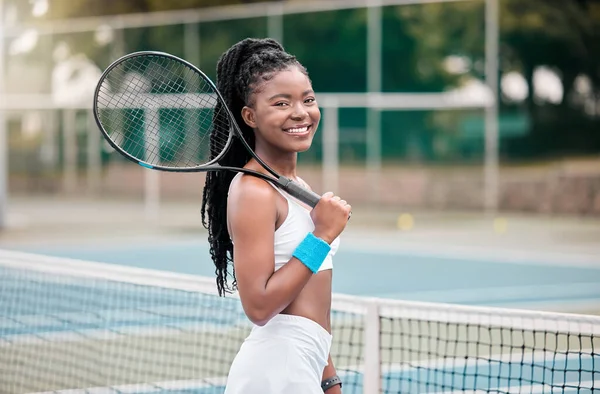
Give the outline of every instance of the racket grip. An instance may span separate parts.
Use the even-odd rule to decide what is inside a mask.
[[[291,180],[284,177],[280,177],[279,182],[280,187],[285,191],[294,197],[308,205],[313,208],[315,207],[320,200],[321,196]]]

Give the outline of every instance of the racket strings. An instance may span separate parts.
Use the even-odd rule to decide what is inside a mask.
[[[213,92],[213,88],[196,72],[189,68],[185,68],[182,79],[188,82],[188,86],[192,92],[205,93],[197,98],[191,97],[195,103],[187,103],[192,107],[196,107],[200,108],[209,107],[216,111],[218,107],[218,113],[205,111],[200,112],[199,129],[203,130],[218,129],[216,133],[213,133],[211,138],[215,139],[217,143],[217,149],[219,152],[224,149],[228,141],[228,127],[213,123],[215,119],[228,119],[221,106],[216,105],[218,101],[215,94],[207,94],[206,92]],[[203,141],[211,134],[205,133],[201,135],[201,140],[199,144],[195,144],[197,153],[208,145]],[[176,82],[175,87],[175,91],[183,90],[184,86]],[[175,106],[185,104],[180,102],[181,96]],[[226,116],[221,117],[219,116],[222,112]],[[174,86],[171,82],[170,86]]]
[[[201,96],[200,102],[197,102],[197,106],[202,107],[207,106],[208,102],[214,111],[201,111],[199,119],[199,130],[208,130],[209,132],[202,134],[200,143],[192,145],[196,147],[195,153],[211,159],[217,155],[211,153],[210,145],[210,141],[216,141],[217,152],[224,150],[227,145],[229,137],[227,115],[224,111],[222,106],[218,105],[218,100],[215,94],[211,94],[210,99],[206,99],[207,96]],[[184,75],[192,80],[194,86],[199,85],[196,91],[203,92],[208,91],[213,91],[211,86],[204,86],[209,84],[193,70],[187,69]],[[225,119],[224,125],[216,121],[219,119]],[[208,144],[204,141],[208,138]],[[210,132],[212,128],[215,132]]]
[[[98,101],[102,108],[124,108],[121,110],[102,111],[101,115],[107,122],[105,129],[110,131],[110,135],[114,142],[135,157],[151,163],[158,150],[155,131],[152,126],[156,119],[148,111],[150,107],[145,110],[132,108],[138,94],[149,91],[148,81],[143,76],[143,71],[139,64],[130,63],[122,64],[113,70],[105,82],[111,80],[112,84],[103,83],[100,88],[102,94],[98,94]],[[139,138],[135,131],[150,124],[145,136],[146,141]],[[121,94],[111,95],[111,86],[115,87]],[[143,102],[144,105],[149,103]]]
[[[110,94],[110,89],[103,83],[100,88],[100,92],[98,102],[100,108],[108,108],[100,112],[101,120],[106,130],[110,130],[110,137],[117,145],[122,147],[132,155],[136,157],[143,157],[142,151],[144,146],[138,143],[138,139],[134,137],[134,133],[130,132],[120,132],[120,130],[134,130],[138,124],[142,124],[144,120],[143,115],[143,111],[138,111],[132,110],[126,114],[120,111],[109,109],[112,107],[126,107],[126,100],[121,97],[112,102],[103,97],[102,93]]]
[[[164,76],[163,78],[156,78],[155,90],[162,93],[181,93],[187,90],[193,91],[193,87],[186,89],[183,83],[179,83],[178,75],[180,74],[173,70],[172,64],[165,58],[157,58],[156,68],[158,68],[155,75]],[[156,138],[151,151],[152,156],[150,159],[153,163],[160,160],[160,139],[156,137],[160,136],[161,130],[160,114],[158,114],[159,118],[151,122],[152,128],[150,131],[150,135]],[[165,123],[168,125],[174,124],[185,128],[185,124],[189,119],[183,117],[188,113],[185,110],[182,117],[181,112],[170,111]],[[169,142],[173,144],[173,150],[178,151],[182,151],[186,142],[186,135],[182,133],[173,133],[172,138]],[[182,100],[177,100],[178,96],[168,96],[165,101],[165,107],[185,108],[191,103],[186,103]],[[183,154],[182,156],[185,166],[194,165],[190,158],[193,156]],[[173,73],[175,78],[170,78]],[[195,135],[191,132],[191,136]]]
[[[99,120],[111,140],[136,159],[155,166],[195,167],[207,164],[214,155],[215,148],[219,152],[225,149],[230,139],[228,116],[223,106],[217,106],[218,99],[213,86],[196,71],[183,63],[171,58],[157,55],[133,57],[128,58],[111,70],[102,81],[97,98]]]

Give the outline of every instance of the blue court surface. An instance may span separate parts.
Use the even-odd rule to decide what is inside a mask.
[[[398,250],[381,250],[348,245],[335,256],[334,291],[347,294],[475,305],[523,307],[557,305],[600,304],[600,264],[545,263],[541,261],[501,261],[474,256],[463,258]],[[39,304],[12,302],[9,295],[23,292],[24,281],[10,281],[19,274],[9,269],[0,269],[3,296],[0,300],[0,311],[10,311],[9,319],[0,317],[0,338],[10,342],[27,337],[72,331],[91,332],[109,329],[116,332],[122,327],[166,326],[178,329],[203,321],[211,324],[228,326],[245,319],[239,306],[226,313],[212,315],[206,310],[221,311],[223,299],[173,290],[138,293],[135,286],[114,288],[99,286],[89,287],[84,283],[60,283],[35,279],[31,283],[31,292],[40,291],[45,285],[51,288],[45,294],[56,294],[61,300]],[[384,393],[453,393],[453,387],[474,391],[545,393],[591,393],[600,387],[600,357],[597,350],[583,353],[555,354],[523,362],[511,359],[487,360],[468,360],[445,359],[439,364],[404,366],[386,365],[384,369],[382,388]],[[213,277],[214,273],[206,243],[201,241],[173,241],[161,243],[132,242],[125,244],[67,247],[21,248],[22,251],[108,263]],[[223,386],[207,385],[205,381],[172,381],[117,387],[111,387],[113,393],[191,393],[202,394],[223,393]],[[87,299],[97,302],[95,313],[86,316],[70,313],[73,306],[63,301],[78,298],[68,296],[84,292]],[[345,382],[344,394],[362,393],[362,374],[340,370]],[[45,318],[20,322],[18,318],[41,314]],[[76,394],[89,392],[85,390],[64,390],[60,394]],[[116,299],[120,300],[118,311],[109,302]]]
[[[446,255],[433,245],[430,252],[410,252],[399,248],[382,250],[378,248],[362,246],[342,241],[342,245],[334,261],[334,292],[353,295],[382,297],[395,299],[475,305],[570,311],[573,306],[577,310],[600,311],[600,256],[584,264],[570,261],[569,256],[548,263],[543,256],[522,258],[518,256],[503,260],[492,253]],[[211,261],[205,237],[199,235],[197,239],[175,240],[160,242],[105,243],[83,247],[79,245],[18,248],[22,251],[144,268],[163,270],[209,277],[214,277],[214,267]]]

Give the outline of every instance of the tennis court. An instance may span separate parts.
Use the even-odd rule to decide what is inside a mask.
[[[309,69],[322,116],[311,150],[300,156],[301,176],[317,191],[333,190],[353,205],[353,215],[334,261],[331,351],[346,394],[561,393],[600,393],[600,263],[600,82],[593,71],[599,69],[600,3],[591,1],[441,0],[188,1],[0,0],[0,65],[0,358],[0,394],[223,394],[229,367],[252,327],[235,295],[218,297],[200,206],[204,175],[149,171],[157,165],[184,167],[204,163],[225,147],[231,119],[216,115],[213,85],[160,51],[185,59],[215,81],[218,66],[228,113],[239,114],[244,82],[273,80],[286,62],[275,50],[263,59],[256,47],[237,47],[230,61],[218,62],[226,48],[245,37],[272,37]],[[149,50],[154,53],[138,63],[106,68],[120,56]],[[266,149],[264,161],[278,165],[273,149]],[[294,120],[291,132],[311,134]],[[252,102],[261,90],[252,82]],[[136,157],[136,166],[118,153]]]
[[[443,305],[436,302],[489,305],[518,305],[595,302],[600,298],[600,268],[592,261],[563,262],[501,261],[387,250],[355,246],[340,254],[336,268],[336,291],[332,320],[334,339],[332,351],[345,382],[344,393],[362,393],[371,349],[376,348],[381,367],[379,379],[383,393],[521,392],[534,393],[564,392],[591,393],[600,386],[600,318],[458,305]],[[133,243],[82,248],[38,247],[36,251],[61,257],[51,257],[4,251],[0,255],[1,307],[0,346],[10,351],[0,353],[3,393],[221,393],[229,365],[250,327],[236,298],[216,298],[213,279],[198,276],[210,276],[211,266],[197,257],[208,253],[201,242],[181,241],[169,243]],[[371,301],[371,295],[405,300]],[[70,260],[66,256],[101,262]],[[373,267],[364,271],[365,261]]]
[[[371,296],[404,300],[452,303],[471,305],[545,309],[571,312],[585,310],[600,311],[600,256],[592,254],[581,256],[571,253],[517,253],[506,251],[491,251],[471,249],[453,253],[444,248],[437,248],[427,245],[421,249],[399,246],[398,236],[374,235],[367,242],[361,233],[352,233],[344,239],[335,261],[333,292],[361,296]],[[13,247],[19,250],[55,256],[73,258],[150,269],[211,277],[215,275],[204,234],[147,240],[110,241],[81,244],[54,243],[50,245]]]

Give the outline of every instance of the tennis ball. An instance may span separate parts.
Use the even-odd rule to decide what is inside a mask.
[[[397,222],[397,228],[403,231],[410,231],[414,226],[414,217],[409,213],[403,213],[398,217]]]
[[[508,228],[508,223],[507,219],[500,217],[494,219],[493,224],[494,232],[501,235],[506,233]]]

